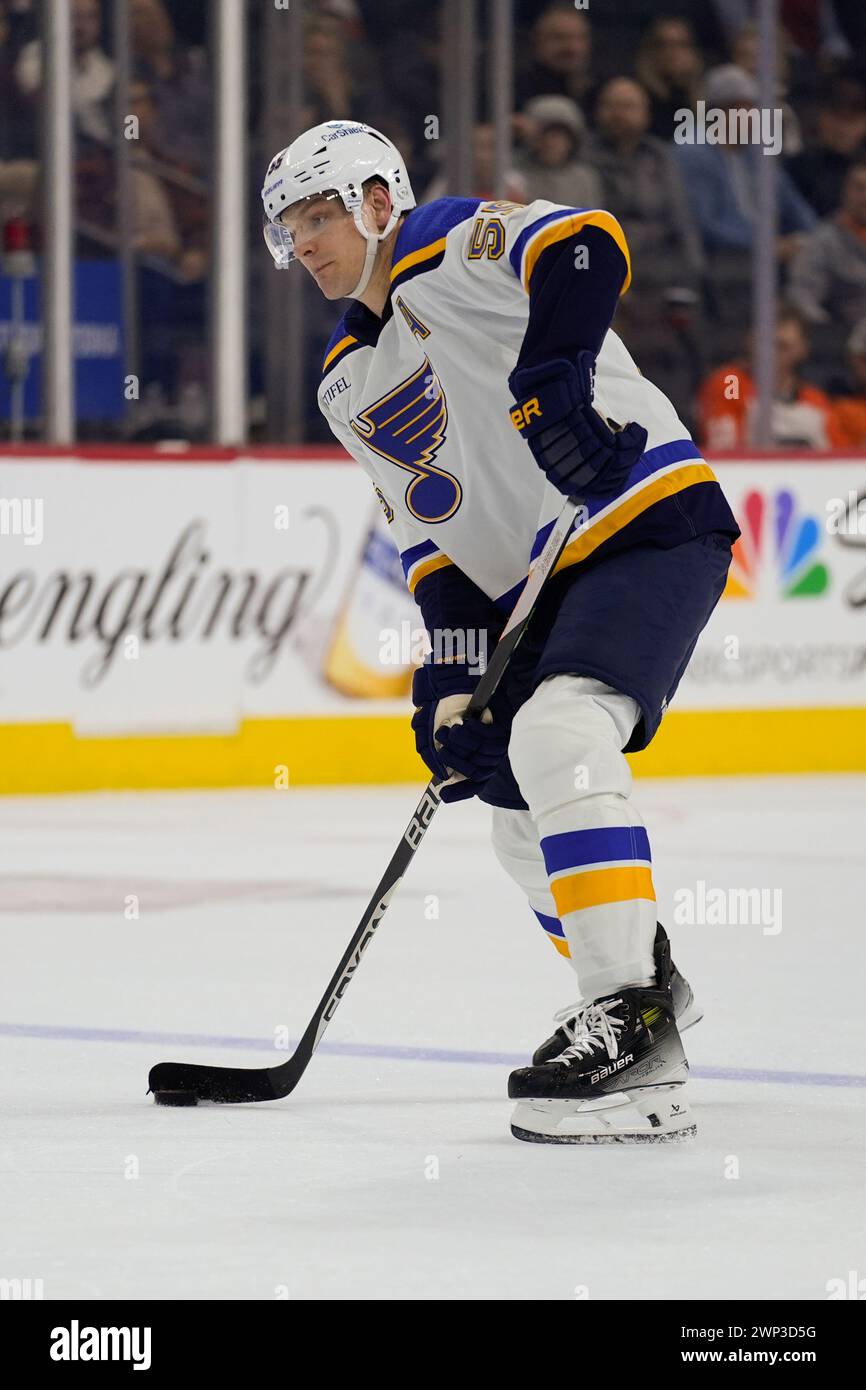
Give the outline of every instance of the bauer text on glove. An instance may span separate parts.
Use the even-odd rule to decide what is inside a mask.
[[[534,367],[520,368],[511,373],[509,384],[517,403],[511,412],[511,420],[528,444],[540,468],[560,491],[567,495],[612,496],[619,492],[646,447],[647,431],[637,423],[628,423],[622,429],[613,430],[592,405],[594,356],[589,350],[578,353],[575,365],[564,359],[555,359]]]

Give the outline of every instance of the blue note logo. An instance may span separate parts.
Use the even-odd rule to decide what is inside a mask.
[[[462,486],[453,475],[433,463],[446,438],[448,419],[447,401],[439,379],[425,354],[421,367],[351,421],[353,431],[374,453],[414,475],[406,488],[405,501],[409,512],[420,521],[433,524],[445,521],[455,513],[462,499]]]

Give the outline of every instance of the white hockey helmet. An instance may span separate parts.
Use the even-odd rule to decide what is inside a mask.
[[[291,233],[278,219],[282,212],[300,200],[328,195],[339,196],[367,245],[365,263],[360,280],[349,297],[356,298],[364,292],[371,276],[377,247],[392,231],[402,213],[415,208],[416,202],[403,158],[392,142],[372,127],[361,122],[335,120],[311,128],[273,158],[268,168],[262,192],[265,216],[264,237],[278,269],[287,268],[295,258]],[[369,231],[362,220],[363,183],[377,174],[387,185],[394,207],[387,226],[379,233]]]

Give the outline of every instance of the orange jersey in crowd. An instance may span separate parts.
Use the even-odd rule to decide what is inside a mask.
[[[756,389],[751,376],[741,364],[730,363],[720,367],[705,380],[700,389],[698,400],[699,425],[703,446],[709,449],[724,450],[747,448],[753,446],[756,405]],[[850,442],[838,419],[833,404],[823,391],[805,383],[798,383],[795,395],[789,400],[776,399],[773,403],[772,424],[773,444],[778,447],[825,449],[850,447]]]
[[[862,397],[836,398],[833,403],[836,422],[844,437],[845,446],[859,449],[866,448],[866,400]]]

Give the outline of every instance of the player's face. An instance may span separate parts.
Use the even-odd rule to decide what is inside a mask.
[[[313,277],[326,299],[333,300],[347,296],[360,279],[365,255],[365,244],[356,227],[354,221],[339,198],[317,198],[291,207],[282,214],[281,219],[292,235],[295,257]]]

